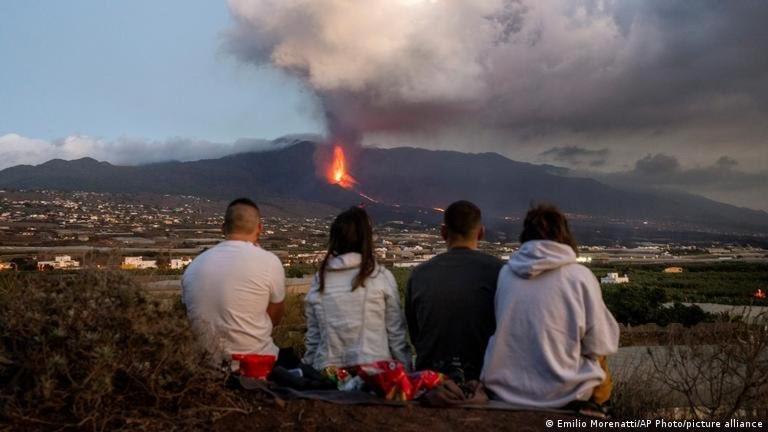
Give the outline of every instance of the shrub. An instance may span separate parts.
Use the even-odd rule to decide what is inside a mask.
[[[170,308],[148,298],[134,281],[117,273],[84,272],[77,275],[50,277],[36,275],[7,276],[0,280],[0,418],[5,422],[27,428],[77,427],[96,430],[133,429],[167,429],[200,427],[229,412],[244,411],[244,401],[231,393],[223,391],[224,373],[210,367],[210,359],[197,345],[186,321],[181,305],[176,301]]]
[[[768,375],[765,371],[768,367],[768,317],[764,313],[756,316],[744,315],[740,319],[682,330],[678,328],[669,332],[667,344],[655,351],[648,350],[655,373],[668,389],[681,395],[686,402],[687,417],[701,419],[764,418],[768,410]]]
[[[288,278],[300,278],[304,277],[305,274],[303,270],[299,268],[292,266],[285,269],[285,277]]]
[[[676,302],[670,307],[666,306],[668,298],[664,290],[660,288],[651,288],[612,286],[603,288],[603,294],[606,305],[618,321],[625,324],[634,325],[653,323],[665,326],[671,323],[680,323],[687,327],[706,321],[712,321],[715,317],[703,311],[698,305],[686,305]]]

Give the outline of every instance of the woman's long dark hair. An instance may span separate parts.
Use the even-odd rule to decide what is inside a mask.
[[[570,246],[578,256],[578,245],[570,230],[566,216],[555,206],[545,204],[541,204],[528,211],[524,221],[524,227],[519,239],[520,243],[524,243],[530,240],[549,240],[561,243]]]
[[[319,291],[323,293],[325,286],[325,277],[329,259],[350,252],[360,253],[362,259],[358,273],[352,283],[352,291],[364,285],[366,279],[374,273],[376,263],[373,246],[372,224],[367,212],[361,207],[352,207],[336,217],[331,226],[328,249],[319,270]]]

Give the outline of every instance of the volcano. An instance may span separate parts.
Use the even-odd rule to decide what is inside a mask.
[[[327,144],[300,139],[289,146],[266,151],[233,155],[218,159],[189,162],[169,162],[138,166],[117,166],[87,158],[73,161],[53,160],[38,166],[17,166],[0,171],[0,188],[74,190],[119,193],[150,193],[197,196],[226,200],[241,196],[249,196],[261,202],[304,202],[337,209],[365,203],[381,222],[388,219],[439,221],[440,210],[456,199],[471,199],[482,208],[488,220],[518,220],[533,202],[549,202],[557,205],[578,220],[605,221],[642,220],[682,226],[689,230],[749,233],[764,233],[768,228],[768,213],[741,208],[686,194],[668,194],[622,190],[588,178],[565,177],[552,172],[550,167],[514,161],[494,153],[469,154],[452,151],[435,151],[406,147],[387,149],[357,147],[353,158],[338,154],[339,150],[333,149],[334,158],[330,165],[317,167],[317,149],[328,150]]]

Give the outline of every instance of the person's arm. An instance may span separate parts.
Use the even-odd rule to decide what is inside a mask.
[[[285,284],[285,276],[284,269],[279,259],[275,258],[272,274],[273,276],[271,285],[269,302],[266,311],[272,322],[273,326],[277,326],[280,322],[284,314]]]
[[[315,278],[309,292],[305,298],[304,304],[307,329],[305,336],[305,344],[306,350],[302,361],[306,364],[313,365],[314,361],[320,341],[320,332],[318,320],[310,300],[312,293],[317,289],[317,278]]]
[[[584,306],[585,320],[585,332],[581,342],[582,348],[582,355],[595,359],[599,357],[616,353],[618,351],[619,339],[619,328],[615,319],[603,301],[602,294],[599,283],[594,276],[590,274],[591,277],[585,282]]]
[[[419,331],[417,318],[412,299],[412,273],[407,282],[404,303],[405,301],[404,309],[410,340],[412,344],[417,340]]]
[[[269,303],[266,312],[270,319],[272,323],[273,327],[279,325],[284,315],[284,302],[280,301],[282,302],[276,303]]]
[[[400,304],[400,300],[396,281],[391,273],[385,270],[386,280],[388,286],[385,292],[385,318],[390,352],[393,358],[404,364],[406,370],[411,370],[412,362],[410,345],[408,343],[406,326],[402,310]]]
[[[182,304],[186,306],[187,302],[186,297],[187,299],[187,295],[186,293],[187,289],[185,285],[185,281],[184,276],[183,274],[182,277],[180,281],[181,291],[181,297],[180,299]]]

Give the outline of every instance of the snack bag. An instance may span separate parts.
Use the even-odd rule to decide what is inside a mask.
[[[413,399],[416,399],[428,391],[434,389],[444,381],[444,375],[440,373],[430,370],[425,370],[423,371],[415,372],[408,375],[409,379],[414,390]]]
[[[380,361],[372,364],[362,365],[358,367],[358,374],[366,384],[388,400],[406,401],[413,399],[413,388],[402,364],[396,361]]]

